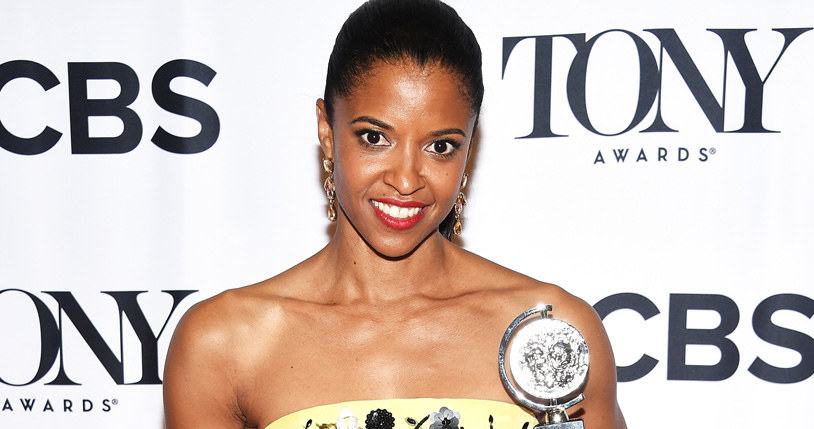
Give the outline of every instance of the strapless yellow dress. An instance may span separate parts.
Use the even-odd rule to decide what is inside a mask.
[[[300,410],[280,418],[268,425],[265,429],[531,429],[538,423],[533,414],[516,405],[490,400],[417,398],[353,401],[319,406]]]

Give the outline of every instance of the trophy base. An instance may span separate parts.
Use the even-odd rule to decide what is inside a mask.
[[[535,425],[534,429],[584,429],[584,424],[582,420],[577,419],[563,422],[544,424]]]

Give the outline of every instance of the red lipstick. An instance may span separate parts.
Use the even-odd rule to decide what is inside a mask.
[[[387,226],[392,229],[401,231],[409,229],[416,225],[424,215],[424,208],[426,204],[415,201],[404,201],[387,198],[370,201],[375,213],[382,222]],[[402,208],[419,208],[420,210],[413,216],[405,218],[397,218],[390,215],[375,205],[381,203]]]

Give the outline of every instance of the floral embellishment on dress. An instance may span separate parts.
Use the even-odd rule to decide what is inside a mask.
[[[336,423],[336,429],[358,429],[358,419],[354,413],[347,408],[343,407],[340,413]]]
[[[372,411],[366,416],[365,425],[365,429],[393,429],[395,425],[395,420],[392,414],[385,409],[377,409]]]
[[[460,413],[456,412],[445,407],[441,407],[438,412],[432,412],[429,417],[431,424],[429,429],[458,429],[458,424],[460,420]]]

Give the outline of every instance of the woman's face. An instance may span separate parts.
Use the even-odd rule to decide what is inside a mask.
[[[392,257],[403,256],[415,249],[425,238],[437,231],[438,225],[450,211],[456,199],[474,130],[475,117],[455,75],[437,67],[421,68],[410,63],[385,64],[379,62],[347,97],[338,98],[333,107],[333,121],[329,124],[321,100],[318,108],[320,140],[326,157],[333,159],[336,191],[340,211],[338,232],[344,222],[349,222],[365,241],[381,254]]]

